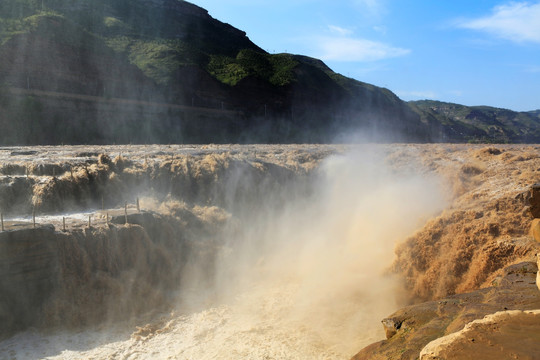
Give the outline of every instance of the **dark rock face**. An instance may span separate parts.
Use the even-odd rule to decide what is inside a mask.
[[[90,228],[68,232],[56,232],[53,226],[42,226],[35,229],[25,229],[0,232],[0,337],[8,336],[31,326],[42,327],[56,326],[77,327],[109,320],[124,320],[142,313],[157,309],[167,304],[167,293],[176,287],[182,263],[176,260],[186,250],[180,230],[174,228],[175,223],[164,219],[157,215],[147,213],[129,217],[144,226],[131,224],[120,226],[111,225],[107,228]]]
[[[7,335],[12,332],[23,329],[34,323],[39,316],[43,302],[47,300],[58,285],[59,279],[59,265],[55,242],[55,232],[53,227],[41,227],[40,228],[15,231],[0,232],[0,324],[0,337]]]
[[[540,218],[540,183],[537,183],[531,187],[530,193],[530,197],[529,201],[531,206],[530,208],[531,214],[534,218]]]

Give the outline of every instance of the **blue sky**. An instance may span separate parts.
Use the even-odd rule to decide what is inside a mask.
[[[211,16],[245,31],[252,41],[269,52],[286,52],[311,56],[321,59],[335,71],[353,78],[390,89],[404,100],[432,99],[470,105],[488,105],[520,111],[540,109],[540,1],[524,1],[454,0],[450,1],[384,0],[190,0],[194,3],[208,10]]]

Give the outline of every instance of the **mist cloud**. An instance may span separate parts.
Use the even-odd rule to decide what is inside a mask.
[[[342,27],[333,25],[329,25],[328,27],[331,32],[334,33],[338,35],[345,36],[352,35],[353,31]]]
[[[460,20],[456,22],[457,27],[485,32],[491,35],[518,43],[529,42],[540,43],[540,3],[516,2],[511,2],[507,4],[494,7],[490,15],[474,19],[470,19]]]
[[[289,194],[287,203],[271,210],[262,210],[250,218],[238,219],[227,250],[220,256],[216,270],[215,290],[220,299],[235,297],[234,311],[242,314],[244,328],[260,328],[271,318],[271,328],[264,331],[284,331],[292,335],[309,328],[301,337],[314,340],[324,349],[332,348],[338,353],[350,356],[360,347],[383,337],[380,319],[400,305],[400,281],[386,273],[394,257],[394,246],[416,230],[424,221],[442,209],[445,203],[438,180],[433,176],[416,173],[413,168],[397,171],[386,165],[384,155],[365,144],[353,153],[333,156],[324,161],[309,186],[312,190],[309,196]],[[268,199],[283,197],[274,189],[261,199],[261,203],[268,203]],[[269,348],[278,345],[272,342],[277,337],[266,334],[264,340]],[[233,331],[228,326],[223,331]]]
[[[316,56],[326,61],[355,62],[369,62],[398,57],[405,56],[411,53],[410,49],[396,47],[380,42],[347,36],[323,36],[318,38],[313,42],[318,47],[313,51],[317,54]]]

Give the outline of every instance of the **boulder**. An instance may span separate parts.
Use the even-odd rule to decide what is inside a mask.
[[[530,235],[538,242],[540,242],[540,218],[539,220],[538,218],[533,220],[531,226],[530,231]]]
[[[397,333],[397,332],[401,327],[402,322],[396,319],[392,318],[387,318],[382,320],[383,327],[385,331],[386,338],[389,339]]]
[[[536,278],[536,284],[539,290],[540,290],[540,254],[537,254],[537,258],[538,270]]]
[[[423,348],[420,354],[420,360],[432,360],[457,359],[461,360],[504,359],[536,359],[540,351],[540,310],[523,311],[514,310],[497,312],[486,316],[482,319],[473,321],[466,325],[462,330],[440,338],[431,342]]]

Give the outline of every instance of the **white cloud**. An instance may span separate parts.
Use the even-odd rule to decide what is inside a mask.
[[[375,26],[374,25],[373,30],[383,35],[386,35],[387,31],[387,27],[385,26]]]
[[[435,92],[431,91],[395,91],[396,95],[401,98],[407,101],[408,100],[429,99],[436,99],[439,97],[438,96]]]
[[[368,12],[370,16],[378,16],[382,14],[384,12],[385,8],[384,4],[385,0],[353,0],[354,5],[363,10]]]
[[[457,22],[458,27],[481,31],[509,40],[516,42],[531,42],[540,43],[540,2],[533,3],[523,2],[511,2],[505,5],[501,5],[494,8],[491,15],[475,19],[463,20]]]
[[[393,47],[386,44],[369,40],[349,37],[333,37],[325,36],[314,40],[317,47],[316,56],[326,61],[359,62],[365,62],[374,61],[403,56],[412,52],[408,49]]]
[[[343,36],[347,36],[352,34],[353,32],[352,30],[340,27],[339,26],[329,25],[328,27],[331,33],[332,33]]]

